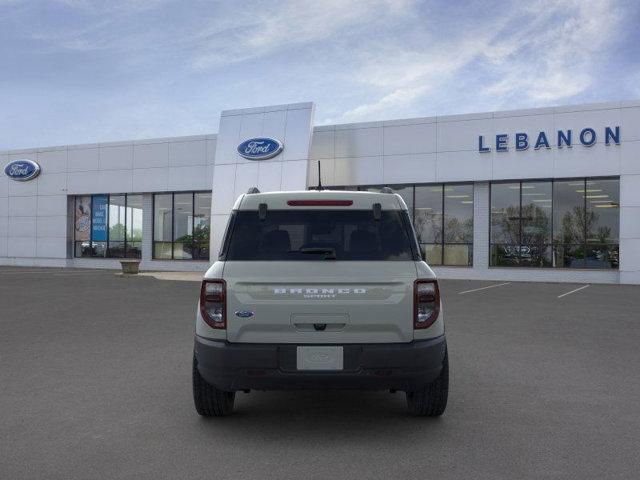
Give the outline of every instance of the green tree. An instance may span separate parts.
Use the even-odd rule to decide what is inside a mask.
[[[125,227],[122,223],[118,223],[109,227],[109,240],[112,241],[117,241],[121,240],[124,241],[125,233]]]
[[[439,213],[435,213],[431,210],[423,209],[415,209],[415,217],[414,226],[420,243],[433,243],[434,239],[439,244],[442,237],[442,215]]]

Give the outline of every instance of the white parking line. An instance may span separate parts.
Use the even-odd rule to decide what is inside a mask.
[[[0,274],[20,273],[40,273],[44,271],[42,270],[34,270],[24,269],[26,270],[18,269],[12,269],[10,270],[0,270]]]
[[[23,271],[0,271],[0,276],[11,275],[30,275],[51,276],[64,276],[79,275],[114,274],[118,272],[110,270],[100,271],[68,271],[64,271],[28,270]]]
[[[510,284],[512,282],[504,282],[506,283],[495,284],[487,286],[469,290],[458,292],[458,294],[464,294],[478,291],[493,288]]]
[[[0,276],[17,275],[40,275],[51,274],[47,272],[44,274],[40,271],[23,271],[15,272],[17,271],[13,271],[9,272],[0,272]]]
[[[558,296],[557,298],[561,298],[584,289],[590,286],[589,284],[583,286],[565,293]]]
[[[113,272],[102,273],[102,272],[98,273],[90,272],[70,272],[66,273],[54,273],[50,275],[55,276],[68,276],[89,275],[104,275],[102,276],[109,274],[113,275],[117,274]]]

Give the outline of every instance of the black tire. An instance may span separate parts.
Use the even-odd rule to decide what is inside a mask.
[[[235,397],[235,392],[226,392],[218,389],[205,381],[198,371],[197,362],[194,355],[193,362],[192,373],[193,395],[196,410],[199,415],[207,417],[219,417],[228,415],[233,412]]]
[[[449,380],[448,355],[446,349],[441,372],[437,378],[423,389],[411,392],[406,392],[407,408],[409,413],[415,416],[422,416],[433,417],[442,415],[446,408],[448,396]]]

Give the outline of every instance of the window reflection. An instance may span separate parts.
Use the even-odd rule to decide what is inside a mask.
[[[521,232],[520,265],[542,267],[551,265],[552,251],[551,247],[552,241],[552,181],[544,182],[523,182],[520,189],[521,201]]]
[[[431,265],[442,265],[443,261],[442,255],[443,231],[443,185],[415,186],[415,202],[413,218],[417,237],[422,249],[422,253],[426,261]]]
[[[519,264],[520,252],[520,183],[493,183],[491,187],[490,235],[491,239],[491,265],[500,266],[515,266]]]
[[[517,246],[519,242],[520,196],[520,188],[519,183],[497,183],[491,185],[491,242],[496,243]]]
[[[619,180],[587,180],[585,192],[587,217],[586,230],[586,242],[593,244],[610,244],[619,242]]]
[[[193,224],[193,193],[186,194],[174,194],[174,206],[173,259],[192,259],[191,251]]]
[[[559,244],[583,244],[585,237],[585,203],[584,194],[585,184],[584,180],[572,180],[570,181],[558,181],[554,182],[553,204],[554,216],[554,243]]]
[[[172,259],[172,217],[173,213],[172,198],[172,194],[154,194],[154,246],[153,257],[157,259]]]
[[[77,196],[75,199],[74,237],[75,242],[74,255],[77,257],[87,257],[91,256],[91,196]]]
[[[413,221],[423,258],[431,265],[451,265],[470,266],[473,262],[473,184],[436,184],[432,185],[387,185],[402,197],[408,207],[410,215]],[[383,186],[348,186],[334,188],[341,190],[380,191]]]
[[[75,198],[74,239],[75,245],[73,254],[77,257],[91,257],[120,258],[124,257],[141,258],[142,242],[142,194],[121,194],[119,195],[97,195],[79,196]]]
[[[194,217],[192,257],[195,259],[209,260],[210,231],[210,220],[211,198],[211,193],[196,193],[194,196]]]
[[[180,192],[182,193],[154,194],[154,224],[153,257],[157,259],[209,260],[211,192]]]
[[[109,201],[108,224],[108,243],[107,256],[112,257],[124,257],[125,251],[125,224],[126,220],[125,203],[125,195],[109,195]]]
[[[143,225],[142,221],[143,211],[143,200],[142,195],[128,195],[126,201],[126,216],[127,220],[126,225],[126,239],[127,241],[126,256],[130,258],[140,258],[142,250],[142,237]]]
[[[585,223],[586,219],[585,210],[585,179],[578,180],[558,181],[554,182],[553,202],[554,216],[553,224],[554,234],[554,266],[564,268],[585,268]]]
[[[519,266],[573,268],[618,268],[619,216],[619,179],[577,179],[576,180],[508,182],[491,184],[491,207],[490,262],[492,266]]]
[[[473,227],[473,184],[464,185],[447,185],[443,186],[444,194],[444,257],[443,264],[448,265],[471,265],[472,261]]]
[[[585,184],[586,215],[586,241],[585,258],[586,268],[618,268],[619,264],[618,252],[619,236],[619,211],[620,207],[619,194],[619,180],[605,179],[587,180]]]

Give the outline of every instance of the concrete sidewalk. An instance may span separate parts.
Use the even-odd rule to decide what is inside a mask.
[[[173,272],[159,271],[157,272],[141,272],[138,274],[139,276],[152,277],[159,280],[176,281],[201,282],[204,276],[204,272]]]

